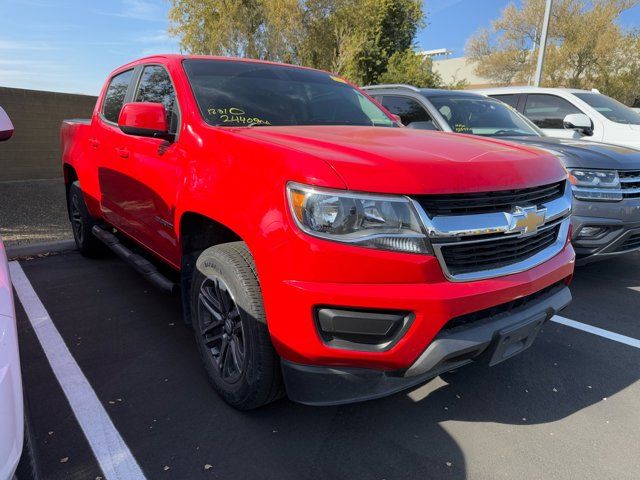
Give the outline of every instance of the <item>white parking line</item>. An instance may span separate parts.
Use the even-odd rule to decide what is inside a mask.
[[[621,343],[637,348],[640,348],[640,340],[612,332],[596,327],[569,319],[556,315],[551,320],[557,323],[577,329]]]
[[[132,480],[145,479],[143,472],[112,422],[93,389],[79,367],[18,262],[10,262],[10,273],[14,287],[55,375],[65,394],[73,411],[106,478],[110,480]]]

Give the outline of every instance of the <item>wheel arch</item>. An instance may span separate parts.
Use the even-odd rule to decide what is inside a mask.
[[[191,324],[190,298],[191,288],[191,279],[197,258],[200,252],[210,247],[225,243],[244,240],[238,233],[228,226],[210,217],[196,212],[186,211],[181,215],[179,223],[179,239],[181,251],[181,299],[183,311],[183,319],[186,324]]]
[[[69,205],[69,194],[71,185],[75,182],[79,180],[78,175],[75,169],[72,165],[68,163],[64,163],[63,168],[63,176],[64,180],[67,210],[69,218],[70,218]]]

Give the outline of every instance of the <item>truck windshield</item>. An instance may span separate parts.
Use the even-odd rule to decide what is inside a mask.
[[[640,125],[640,114],[621,103],[607,96],[597,93],[574,93],[575,96],[582,100],[608,119],[616,123]]]
[[[454,132],[472,134],[484,136],[543,136],[542,132],[530,122],[518,113],[511,107],[497,100],[482,97],[454,95],[429,96],[429,100],[439,112]]]
[[[183,64],[202,116],[207,123],[218,126],[286,126],[311,125],[351,125],[392,127],[396,124],[378,107],[356,89],[341,79],[324,72],[264,63],[239,61],[196,59],[186,59]]]

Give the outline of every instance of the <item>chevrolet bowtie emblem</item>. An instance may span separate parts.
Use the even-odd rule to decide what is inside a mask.
[[[546,208],[539,209],[535,206],[530,206],[528,207],[515,207],[514,211],[511,214],[511,219],[509,227],[509,232],[520,232],[524,235],[528,235],[535,234],[540,226],[544,224],[546,215]]]

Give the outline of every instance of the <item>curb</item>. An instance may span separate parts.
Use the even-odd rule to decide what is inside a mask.
[[[26,245],[12,246],[8,246],[5,248],[8,259],[13,260],[21,258],[38,256],[41,255],[55,253],[60,253],[75,250],[77,248],[74,240],[60,240],[62,241],[44,242]]]

